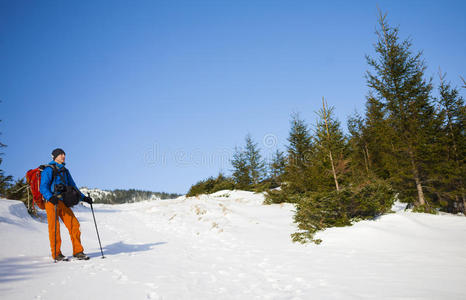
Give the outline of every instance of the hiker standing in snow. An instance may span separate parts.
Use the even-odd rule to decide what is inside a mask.
[[[58,148],[52,151],[52,157],[53,161],[43,170],[41,174],[40,191],[46,201],[45,206],[47,217],[50,243],[53,259],[57,261],[68,260],[61,252],[61,244],[60,229],[58,217],[59,216],[67,228],[71,238],[73,249],[73,256],[80,260],[86,260],[90,258],[84,254],[80,238],[80,224],[70,207],[81,201],[92,203],[92,198],[83,195],[77,187],[70,173],[65,167],[65,153],[62,149]]]

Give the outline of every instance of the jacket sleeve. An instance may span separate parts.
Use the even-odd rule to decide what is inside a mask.
[[[81,200],[85,197],[84,195],[79,189],[76,185],[68,169],[67,171],[68,175],[69,183],[78,190],[81,196],[80,200]]]
[[[44,198],[48,201],[53,195],[52,190],[51,192],[52,176],[53,171],[51,167],[46,167],[41,173],[40,192]]]

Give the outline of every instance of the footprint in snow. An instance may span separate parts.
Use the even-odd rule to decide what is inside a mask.
[[[161,298],[156,292],[150,291],[152,292],[148,292],[146,296],[146,299],[150,299],[151,300],[155,299],[156,300],[161,299]]]
[[[125,275],[120,271],[115,269],[115,270],[112,271],[117,275],[113,276],[114,279],[117,279],[121,281],[127,281],[128,279],[126,275]]]

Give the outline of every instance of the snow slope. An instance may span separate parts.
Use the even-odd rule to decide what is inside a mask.
[[[91,211],[88,207],[80,206],[73,209],[81,223],[82,243],[92,260],[53,263],[50,256],[47,228],[43,212],[42,220],[29,217],[22,202],[0,199],[0,299],[266,299],[466,299],[466,218],[462,216],[415,214],[403,211],[400,205],[394,207],[396,213],[384,216],[374,221],[360,222],[351,227],[329,229],[316,235],[324,240],[320,246],[293,244],[288,236],[297,229],[292,222],[293,208],[291,204],[263,206],[263,195],[240,191],[222,191],[211,195],[192,198],[180,197],[173,200],[150,201],[119,205],[95,205],[94,208],[106,259],[101,257]],[[62,224],[63,254],[71,256],[71,246],[66,229]]]

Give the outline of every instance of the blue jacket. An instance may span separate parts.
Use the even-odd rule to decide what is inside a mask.
[[[60,175],[56,175],[52,183],[53,171],[52,167],[46,167],[41,173],[40,191],[43,196],[47,201],[53,196],[56,184],[60,184],[69,185],[73,186],[79,191],[72,177],[67,169],[66,172],[62,173],[65,180],[64,183]],[[63,168],[65,164],[59,164],[53,161],[48,164],[52,165],[56,165],[59,169]],[[81,201],[84,196],[80,191],[81,195]]]

